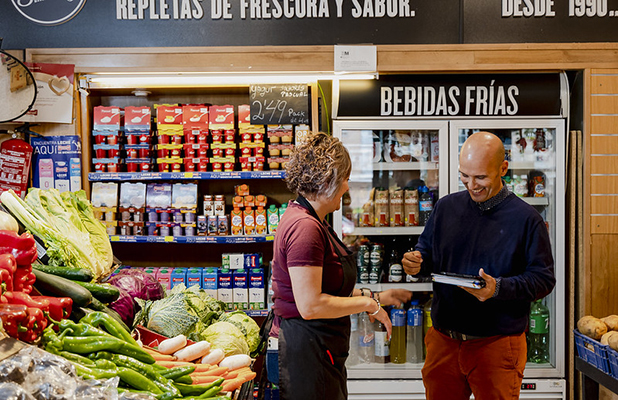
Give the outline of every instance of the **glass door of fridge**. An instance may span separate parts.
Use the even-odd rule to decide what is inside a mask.
[[[566,139],[564,119],[521,120],[473,120],[452,121],[450,125],[450,193],[466,190],[459,178],[458,160],[461,147],[467,138],[472,134],[479,131],[487,131],[495,134],[502,139],[505,147],[505,156],[509,163],[509,169],[504,179],[509,189],[537,210],[544,219],[548,228],[552,245],[557,283],[553,292],[541,302],[549,309],[549,355],[547,361],[539,360],[529,354],[525,372],[525,378],[540,377],[564,377],[564,348],[565,335],[564,331],[565,311],[565,211],[565,147]],[[528,335],[530,348],[532,344]]]
[[[349,192],[343,197],[341,209],[335,212],[333,218],[333,227],[343,240],[359,249],[365,244],[366,258],[360,250],[358,287],[367,287],[374,291],[380,291],[395,287],[413,290],[421,305],[426,303],[432,288],[431,282],[418,281],[404,274],[397,276],[389,270],[389,257],[394,254],[400,259],[404,252],[414,245],[435,202],[448,193],[448,121],[394,121],[365,120],[361,121],[334,121],[334,136],[339,138],[349,151],[352,162],[352,169],[349,181]],[[370,362],[349,364],[348,375],[349,379],[419,379],[422,365],[421,361],[413,363]]]

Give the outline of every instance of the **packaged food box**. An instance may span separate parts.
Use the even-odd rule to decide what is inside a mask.
[[[208,158],[189,158],[185,157],[183,160],[184,164],[184,170],[187,172],[194,172],[196,171],[201,172],[205,172],[208,170],[208,166],[209,162]]]
[[[91,202],[94,207],[116,207],[118,204],[118,184],[114,182],[94,182],[92,186],[91,198]]]
[[[124,122],[125,132],[149,132],[151,125],[151,111],[150,107],[146,106],[128,106],[124,108]]]
[[[145,207],[146,203],[146,184],[140,182],[134,183],[128,182],[124,182],[120,184],[120,194],[119,205],[123,207],[134,207],[141,208]]]
[[[209,108],[209,125],[210,129],[233,129],[235,124],[234,107],[233,105],[214,105]]]
[[[121,126],[121,113],[122,109],[120,107],[110,106],[95,106],[93,112],[93,126],[94,130],[103,131],[119,131]]]
[[[147,184],[146,199],[146,206],[153,208],[168,208],[172,206],[172,184],[164,182],[165,183],[151,183]]]
[[[175,183],[172,187],[172,207],[177,208],[186,208],[197,209],[197,184],[191,183],[184,184],[180,183]]]

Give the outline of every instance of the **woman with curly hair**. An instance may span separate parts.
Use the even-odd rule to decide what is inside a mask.
[[[347,399],[347,391],[345,362],[348,355],[350,334],[350,314],[365,312],[385,325],[390,337],[391,325],[389,317],[379,304],[398,305],[411,299],[411,292],[404,290],[387,290],[375,296],[368,290],[354,289],[356,278],[356,265],[354,256],[339,239],[324,218],[339,208],[342,196],[347,191],[351,167],[350,155],[338,139],[321,132],[309,135],[306,141],[295,148],[286,167],[286,181],[288,188],[298,196],[296,200],[290,202],[280,222],[275,238],[272,271],[274,299],[275,326],[279,326],[279,380],[280,398],[286,400],[323,399],[336,400]]]

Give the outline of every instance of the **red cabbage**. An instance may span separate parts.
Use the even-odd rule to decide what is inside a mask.
[[[139,269],[129,268],[122,269],[108,280],[109,283],[115,286],[126,290],[131,297],[146,300],[158,300],[165,297],[165,291],[162,285],[158,282],[154,276]]]
[[[119,314],[123,321],[127,326],[132,327],[133,325],[136,310],[139,306],[135,302],[129,292],[121,287],[119,287],[120,296],[115,302],[110,303],[108,307],[115,311]]]

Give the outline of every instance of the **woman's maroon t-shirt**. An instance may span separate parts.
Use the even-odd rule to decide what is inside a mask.
[[[322,267],[322,293],[336,295],[343,285],[343,273],[342,266],[329,238],[327,229],[301,205],[291,201],[280,222],[275,235],[274,254],[272,266],[273,296],[276,315],[285,318],[295,318],[300,317],[294,298],[288,268],[293,267]],[[344,254],[344,250],[339,250]]]

